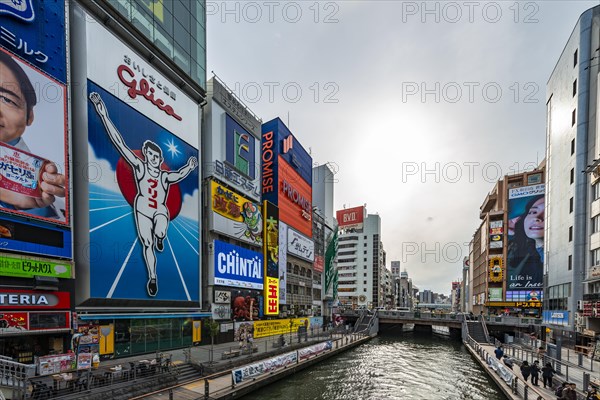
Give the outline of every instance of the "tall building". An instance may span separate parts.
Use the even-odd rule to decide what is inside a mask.
[[[357,207],[349,209],[341,210],[336,213],[340,231],[338,242],[337,264],[339,277],[339,286],[338,293],[340,304],[347,306],[366,306],[370,308],[385,306],[385,285],[384,280],[385,274],[384,253],[381,238],[381,220],[379,215],[370,214],[364,217],[364,207]]]
[[[545,233],[546,247],[545,263],[546,273],[544,322],[552,328],[550,337],[558,337],[564,334],[565,339],[571,337],[574,330],[590,339],[600,328],[600,309],[597,305],[600,298],[600,146],[598,126],[598,80],[600,48],[600,38],[597,33],[600,26],[600,5],[584,12],[577,22],[547,83],[547,147],[546,151],[548,180],[547,211],[548,216]]]
[[[401,264],[400,261],[391,261],[391,272],[392,276],[396,277],[400,277],[401,272],[400,268]]]
[[[496,184],[494,188],[486,197],[480,208],[481,224],[471,240],[469,266],[462,270],[468,272],[472,311],[477,314],[483,313],[541,316],[543,292],[543,234],[544,226],[545,162],[544,161],[532,171],[506,176]]]
[[[393,306],[396,307],[411,308],[412,310],[413,304],[413,290],[412,281],[409,277],[407,271],[403,271],[397,276],[393,276],[394,303]],[[392,261],[393,266],[394,261]]]

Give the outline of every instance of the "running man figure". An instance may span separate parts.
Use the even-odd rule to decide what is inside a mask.
[[[161,170],[163,159],[161,148],[155,143],[149,140],[145,141],[142,148],[143,160],[138,157],[125,143],[122,137],[108,116],[105,104],[98,93],[92,92],[89,97],[102,121],[111,141],[121,155],[133,169],[137,190],[133,206],[135,214],[137,233],[143,248],[143,255],[148,274],[147,291],[149,296],[154,297],[158,291],[156,268],[156,256],[153,248],[162,252],[164,246],[163,241],[166,236],[170,219],[166,201],[170,185],[179,182],[185,178],[197,167],[198,163],[196,157],[190,157],[186,165],[174,172]]]

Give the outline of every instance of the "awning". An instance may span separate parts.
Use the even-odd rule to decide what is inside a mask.
[[[60,328],[58,329],[47,329],[27,330],[23,330],[19,331],[6,329],[0,329],[0,338],[4,337],[15,336],[32,335],[49,334],[66,333],[70,333],[70,328]]]

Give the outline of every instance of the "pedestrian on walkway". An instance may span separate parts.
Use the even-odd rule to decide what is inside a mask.
[[[539,362],[540,361],[536,360],[531,367],[531,381],[534,386],[539,386],[538,382],[539,378],[540,369],[539,366]]]
[[[542,375],[544,388],[548,387],[552,388],[553,386],[552,380],[553,376],[556,372],[552,367],[551,363],[546,363],[544,367],[542,369]]]
[[[503,360],[504,364],[512,370],[514,364],[512,359],[507,355],[504,355]]]
[[[597,390],[594,386],[588,393],[586,399],[587,400],[599,400],[600,398],[600,394],[598,394]]]
[[[528,379],[531,373],[531,367],[528,363],[527,361],[523,361],[523,362],[520,368],[524,381],[528,381]]]
[[[571,384],[567,384],[563,390],[562,395],[560,398],[562,400],[577,400],[576,385],[573,383],[569,383]]]
[[[504,352],[501,345],[499,345],[495,351],[495,355],[498,360],[501,360],[504,354]]]

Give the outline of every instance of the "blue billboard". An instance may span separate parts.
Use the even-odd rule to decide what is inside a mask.
[[[253,181],[256,177],[257,165],[256,154],[256,144],[258,140],[226,113],[225,131],[226,133],[226,161],[238,171],[247,176]]]
[[[569,326],[569,311],[565,310],[543,310],[543,324],[549,324],[563,326]]]
[[[290,131],[284,123],[278,117],[272,120],[263,124],[262,127],[263,164],[264,164],[265,142],[272,140],[273,144],[272,150],[273,154],[272,160],[276,166],[278,156],[280,156],[312,187],[312,158]],[[272,132],[272,137],[268,134]]]
[[[199,246],[200,240],[199,217],[199,191],[198,150],[148,117],[88,79],[88,160],[97,173],[89,178],[90,298],[166,300],[199,302],[200,269]]]
[[[20,0],[18,1],[0,1],[0,46],[4,48],[45,72],[63,83],[66,83],[66,41],[65,0]]]
[[[261,253],[217,240],[214,240],[214,284],[235,287],[254,289],[263,289],[264,274],[263,257]]]

